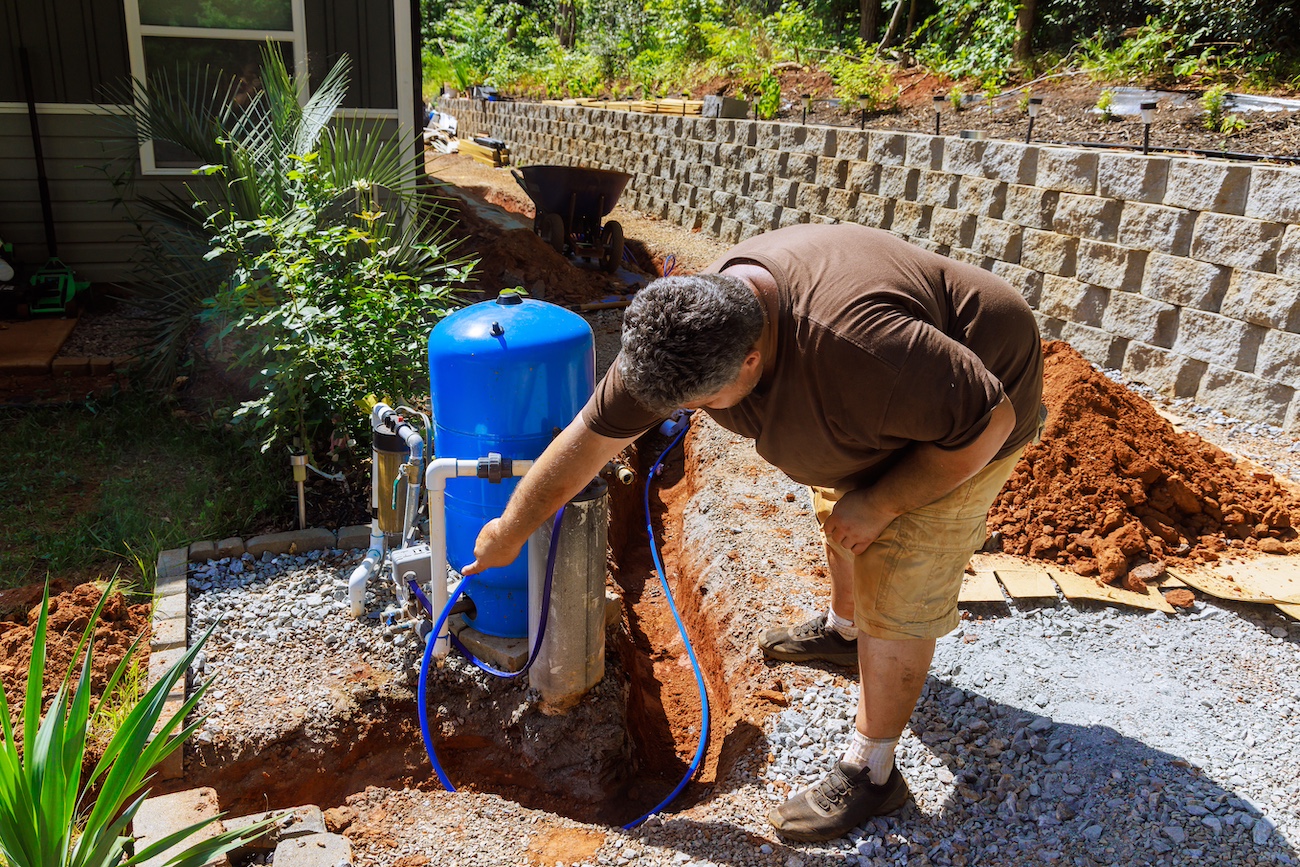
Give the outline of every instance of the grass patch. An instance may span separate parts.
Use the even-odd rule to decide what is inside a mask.
[[[0,410],[0,514],[5,515],[4,545],[0,546],[0,589],[53,578],[105,579],[120,570],[144,592],[152,589],[157,552],[194,541],[236,535],[290,513],[287,469],[272,455],[262,455],[232,430],[173,416],[173,406],[152,395],[127,393],[72,406]]]

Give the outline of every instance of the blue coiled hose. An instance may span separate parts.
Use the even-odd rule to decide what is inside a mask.
[[[462,578],[439,615],[427,639],[421,666],[417,692],[418,714],[423,740],[434,771],[447,791],[454,792],[455,788],[450,781],[437,758],[429,726],[427,708],[427,683],[436,639],[464,589],[467,579]],[[518,672],[505,672],[494,669],[473,656],[455,636],[450,636],[451,642],[476,666],[487,672],[503,678],[515,678],[527,672],[536,658],[545,635],[557,548],[556,541],[563,521],[564,507],[560,507],[555,517],[543,588],[542,604],[536,640],[523,667]],[[432,611],[428,597],[411,581],[410,586],[431,617]]]
[[[623,826],[623,830],[631,830],[656,813],[666,808],[682,791],[698,771],[707,747],[710,720],[708,696],[701,668],[672,595],[655,540],[649,501],[650,488],[668,454],[683,438],[689,425],[688,419],[653,464],[645,484],[643,502],[647,533],[653,561],[671,612],[682,636],[688,657],[692,665],[701,704],[702,716],[698,746],[685,775],[669,795],[646,813]],[[448,792],[457,791],[437,759],[429,726],[427,706],[427,681],[436,639],[447,619],[453,606],[463,592],[467,579],[462,579],[452,593],[428,637],[421,666],[417,695],[419,722],[427,753],[437,777]],[[524,668],[514,673],[498,672],[471,657],[457,641],[457,647],[482,669],[501,676],[512,677],[523,673],[533,662],[544,634],[556,549],[555,542],[563,512],[557,514],[548,560],[541,619],[537,641]],[[416,587],[416,592],[427,609],[429,602]]]
[[[689,426],[689,415],[683,421],[677,434],[660,455],[652,467],[646,481],[643,501],[647,532],[652,558],[668,604],[681,634],[694,674],[700,698],[702,713],[699,742],[691,763],[682,779],[666,798],[646,813],[623,826],[623,830],[631,830],[651,816],[667,807],[682,791],[697,772],[706,751],[710,720],[708,697],[702,671],[673,598],[656,544],[651,517],[649,498],[651,484],[658,475],[662,464],[667,455],[683,438]]]

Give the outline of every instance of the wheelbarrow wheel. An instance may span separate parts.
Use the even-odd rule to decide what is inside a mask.
[[[566,240],[563,219],[557,214],[549,213],[540,217],[539,234],[543,241],[549,245],[558,253],[564,255]]]
[[[603,270],[611,273],[617,270],[622,260],[624,248],[624,235],[621,225],[617,222],[612,221],[605,224],[601,234],[601,250],[600,265]]]

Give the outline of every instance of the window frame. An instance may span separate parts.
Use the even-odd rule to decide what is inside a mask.
[[[301,81],[309,81],[308,68],[305,0],[290,0],[293,28],[289,30],[230,29],[141,24],[138,0],[123,0],[124,5],[130,72],[136,81],[145,81],[147,76],[143,46],[145,37],[166,37],[219,39],[264,42],[268,39],[292,45],[294,63],[294,73]],[[149,140],[140,144],[139,153],[142,174],[146,176],[191,176],[194,169],[183,167],[159,167],[156,160],[153,141]]]

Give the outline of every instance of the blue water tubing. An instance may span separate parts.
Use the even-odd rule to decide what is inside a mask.
[[[672,791],[653,808],[634,820],[622,826],[624,830],[631,830],[672,803],[698,771],[707,747],[710,719],[708,696],[701,668],[672,595],[655,540],[649,501],[650,486],[660,473],[664,459],[684,437],[689,425],[689,416],[683,420],[675,436],[653,464],[645,484],[643,502],[647,533],[653,562],[671,612],[678,627],[693,669],[702,709],[700,737],[695,754],[684,776]],[[464,589],[467,579],[462,579],[452,593],[428,637],[421,666],[417,696],[419,721],[426,750],[438,779],[448,792],[457,791],[437,759],[429,726],[427,707],[427,683],[435,640]],[[534,660],[544,632],[556,547],[553,543],[548,558],[541,622],[537,641],[524,668],[515,673],[500,673],[472,658],[457,641],[455,645],[483,670],[506,677],[517,676],[527,670]],[[552,538],[557,538],[563,512],[563,508],[557,515]],[[423,605],[429,610],[429,602],[416,585],[412,586]]]
[[[445,789],[450,792],[456,791],[437,759],[429,726],[427,708],[427,682],[436,639],[456,603],[464,591],[468,579],[463,577],[450,596],[446,605],[439,615],[427,639],[421,666],[417,694],[419,722],[426,750],[434,770]],[[495,669],[473,656],[454,635],[449,638],[456,648],[477,667],[498,677],[509,678],[517,677],[528,671],[536,658],[545,635],[557,548],[556,540],[562,525],[564,510],[563,505],[555,516],[543,588],[542,604],[536,640],[524,665],[518,672],[506,672]],[[427,597],[413,580],[409,585],[431,617],[433,613]]]
[[[623,830],[632,830],[652,815],[665,809],[682,791],[698,771],[707,747],[710,719],[708,696],[701,668],[676,605],[668,583],[655,537],[651,516],[649,497],[651,485],[660,472],[664,460],[669,453],[684,437],[689,425],[689,416],[685,416],[675,436],[654,463],[646,479],[643,500],[647,534],[652,558],[668,604],[681,635],[693,670],[700,699],[702,714],[700,737],[695,754],[685,774],[678,784],[661,802],[641,816],[623,826]]]

